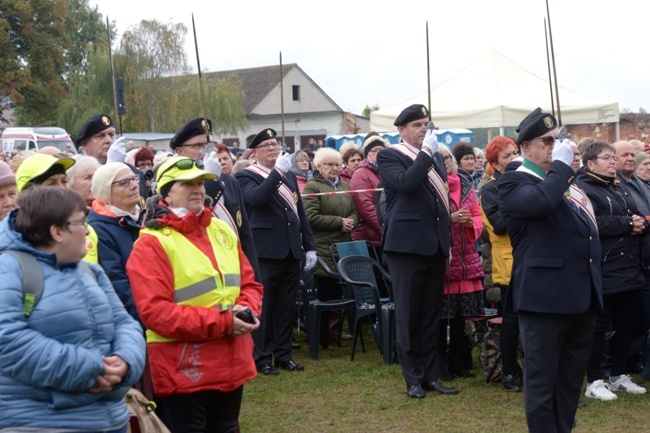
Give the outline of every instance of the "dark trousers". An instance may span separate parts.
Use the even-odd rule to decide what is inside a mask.
[[[582,387],[583,380],[592,343],[595,326],[595,314],[591,312],[575,315],[568,315],[519,311],[519,321],[523,348],[526,358],[524,366],[524,401],[528,428],[530,433],[567,433],[571,431]]]
[[[512,311],[512,294],[509,286],[498,285],[501,291],[502,321],[500,329],[500,337],[503,371],[502,375],[513,375],[517,374],[517,356],[519,333],[519,323],[517,313]]]
[[[603,353],[605,333],[611,328],[615,333],[609,341],[611,367],[610,376],[618,376],[626,373],[627,358],[633,328],[635,321],[635,311],[639,298],[639,289],[616,293],[603,295],[603,312],[597,316],[593,345],[589,359],[587,381],[591,382],[602,379],[601,364]]]
[[[254,358],[257,366],[272,362],[273,357],[276,362],[285,363],[292,359],[292,351],[291,347],[296,298],[300,283],[300,262],[291,256],[281,260],[259,259],[260,270],[264,289],[263,302],[259,328],[253,332],[254,350]]]
[[[647,343],[648,331],[650,328],[650,272],[647,271],[643,273],[647,283],[640,289],[639,302],[637,303],[635,324],[632,333],[628,361],[628,365],[632,365],[646,362],[645,356],[647,352]]]
[[[396,324],[396,347],[399,361],[407,386],[438,380],[435,365],[443,295],[447,259],[439,249],[437,254],[430,256],[387,252],[386,256],[393,286]]]
[[[159,398],[159,403],[164,406],[165,410],[169,415],[169,429],[174,433],[239,433],[238,419],[243,395],[243,386],[231,392],[204,391],[188,394],[180,394]]]

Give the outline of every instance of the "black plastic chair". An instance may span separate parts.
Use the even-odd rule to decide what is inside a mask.
[[[320,318],[322,313],[328,311],[342,311],[347,314],[351,321],[354,316],[355,308],[355,301],[349,297],[340,299],[325,301],[318,300],[318,293],[313,274],[313,270],[303,273],[301,280],[301,298],[306,321],[310,354],[311,359],[318,360],[318,355],[320,332]],[[318,257],[316,266],[320,266],[327,274],[330,278],[340,279],[340,275],[330,269],[320,257]]]
[[[357,341],[360,337],[363,354],[365,351],[362,329],[362,323],[364,319],[368,320],[372,328],[377,344],[386,364],[390,364],[392,353],[392,341],[395,332],[390,328],[394,327],[394,305],[392,301],[383,302],[380,298],[378,289],[375,282],[375,276],[378,271],[386,283],[390,285],[390,278],[377,261],[369,257],[352,255],[341,258],[338,263],[339,273],[351,292],[355,302],[355,309],[351,361],[354,357]],[[375,328],[372,318],[376,320],[378,326]]]

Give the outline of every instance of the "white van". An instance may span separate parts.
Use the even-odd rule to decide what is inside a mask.
[[[14,150],[39,150],[47,146],[53,146],[57,148],[62,152],[66,152],[74,154],[78,153],[76,147],[68,134],[64,129],[57,127],[9,127],[4,130],[1,137],[2,143],[2,150],[11,152]]]

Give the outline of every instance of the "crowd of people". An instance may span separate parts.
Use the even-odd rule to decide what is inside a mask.
[[[170,151],[153,152],[149,147],[129,149],[125,138],[117,138],[111,118],[103,113],[89,118],[76,136],[79,156],[51,149],[2,155],[0,170],[0,251],[0,304],[0,405],[0,428],[27,428],[29,432],[68,429],[125,432],[129,414],[123,398],[133,385],[158,404],[157,413],[172,432],[197,431],[237,432],[244,385],[258,374],[270,376],[306,370],[294,356],[295,306],[302,274],[313,271],[320,301],[343,298],[341,284],[316,263],[336,269],[330,245],[353,240],[367,241],[374,256],[390,272],[395,313],[395,355],[404,376],[407,397],[421,399],[430,391],[450,395],[459,391],[441,382],[473,377],[467,321],[484,315],[487,304],[496,300],[501,322],[502,388],[509,393],[523,390],[529,431],[570,431],[586,376],[585,397],[606,401],[616,400],[616,392],[646,393],[640,384],[650,376],[647,341],[650,324],[650,146],[631,140],[611,144],[589,137],[578,142],[557,138],[559,127],[554,116],[537,109],[520,122],[517,140],[497,135],[482,150],[465,141],[447,147],[437,142],[427,107],[417,104],[405,108],[394,122],[402,140],[392,146],[376,132],[368,133],[362,146],[349,142],[336,151],[313,139],[295,153],[283,152],[274,129],[266,128],[253,137],[245,153],[233,156],[228,147],[213,141],[211,120],[196,117],[180,127],[170,142]],[[42,295],[27,297],[24,287],[29,276],[15,252],[35,257],[44,288]],[[341,339],[329,331],[337,315],[323,314],[319,339],[324,348]],[[520,339],[525,363],[522,373],[518,363]],[[489,301],[485,292],[494,287],[499,295]]]

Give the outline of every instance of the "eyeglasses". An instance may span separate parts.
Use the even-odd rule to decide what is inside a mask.
[[[152,169],[154,165],[153,162],[143,162],[138,165],[137,166],[138,169]]]
[[[605,156],[599,156],[595,158],[598,159],[603,159],[601,160],[608,162],[606,163],[612,162],[616,162],[620,159],[616,156],[611,155],[607,155]]]
[[[545,146],[550,146],[554,144],[556,140],[556,137],[551,136],[548,136],[544,137],[538,137],[538,139],[542,141]]]
[[[161,179],[165,174],[168,171],[175,167],[181,170],[189,170],[195,167],[199,169],[203,169],[204,167],[203,161],[199,159],[195,160],[189,159],[181,159],[168,167],[161,173],[158,179]]]
[[[255,150],[256,149],[262,149],[266,150],[267,149],[276,148],[280,147],[280,144],[278,143],[266,143],[268,144],[256,146]]]
[[[65,226],[75,225],[80,226],[86,226],[87,216],[83,216],[85,217],[75,220],[67,221],[65,224]]]
[[[212,144],[211,142],[207,142],[205,143],[201,143],[185,144],[178,146],[181,147],[189,147],[193,149],[202,149],[206,147],[210,144]]]
[[[133,182],[137,184],[139,182],[140,178],[140,177],[136,175],[136,176],[126,178],[118,180],[115,181],[110,184],[112,185],[116,185],[116,184],[123,188],[125,188],[129,187],[130,183]]]

